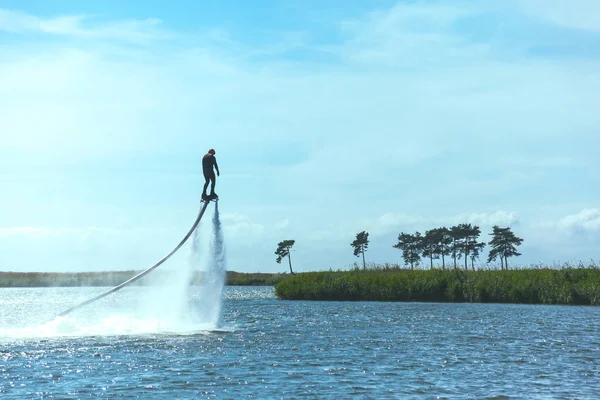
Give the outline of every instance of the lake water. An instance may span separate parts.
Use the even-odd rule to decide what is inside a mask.
[[[600,389],[600,307],[539,306],[475,304],[277,301],[272,287],[225,287],[223,304],[208,299],[200,287],[182,295],[148,287],[128,288],[63,318],[53,319],[54,315],[106,289],[97,288],[0,289],[0,399],[48,398],[71,399],[103,397],[152,399],[197,398],[265,399],[276,398],[355,398],[376,399],[399,398],[546,398],[551,399],[598,398]]]

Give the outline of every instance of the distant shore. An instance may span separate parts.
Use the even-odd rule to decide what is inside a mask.
[[[111,287],[119,285],[143,271],[131,270],[123,271],[87,272],[60,273],[50,272],[0,272],[0,288],[35,287]],[[283,273],[241,273],[233,271],[226,271],[226,285],[237,286],[273,286],[290,275]],[[137,286],[146,286],[151,285],[155,282],[165,280],[174,273],[170,271],[155,271],[131,284]],[[198,272],[192,276],[191,285],[198,285],[202,283],[202,274]]]
[[[340,301],[357,301],[487,303],[591,305],[600,305],[600,270],[599,266],[561,268],[557,269],[539,267],[508,270],[475,270],[447,269],[413,270],[397,266],[346,270],[297,273],[293,275],[286,273],[242,273],[228,270],[226,277],[226,286],[274,286],[277,298],[284,300]],[[142,271],[125,271],[58,273],[22,272],[0,272],[0,288],[51,287],[115,287]],[[137,286],[147,286],[167,281],[173,271],[156,271],[131,284]],[[191,285],[202,285],[202,273],[193,274]]]

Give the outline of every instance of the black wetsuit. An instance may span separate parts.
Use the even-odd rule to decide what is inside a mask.
[[[205,182],[203,190],[203,194],[206,194],[206,192],[209,182],[211,183],[211,191],[210,196],[213,196],[215,194],[214,190],[216,182],[215,171],[214,173],[213,167],[219,172],[218,164],[214,155],[210,153],[208,153],[203,156],[202,162],[203,172],[205,178]]]

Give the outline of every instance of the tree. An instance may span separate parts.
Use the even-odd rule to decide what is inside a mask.
[[[414,235],[405,233],[400,233],[398,237],[398,243],[392,247],[402,250],[402,256],[406,265],[410,264],[413,270],[415,264],[418,265],[420,260],[420,256],[422,248],[422,241],[423,237],[418,231]]]
[[[474,226],[470,224],[461,224],[457,226],[460,232],[460,238],[462,250],[462,254],[464,255],[464,262],[465,270],[469,269],[468,268],[468,260],[473,253],[477,251],[477,257],[479,256],[479,252],[486,244],[478,243],[477,240],[481,233],[480,228],[476,225]],[[471,258],[472,263],[472,267],[474,270],[474,260],[475,259]]]
[[[523,239],[516,237],[509,227],[505,228],[501,228],[495,225],[493,226],[492,240],[488,243],[492,248],[489,253],[488,258],[488,263],[499,258],[500,258],[502,269],[508,269],[508,257],[517,256],[522,255],[515,249],[522,244]]]
[[[442,258],[442,268],[445,269],[445,256],[452,254],[452,244],[453,240],[449,229],[445,227],[441,227],[443,228],[438,228],[439,233],[440,245],[440,254]]]
[[[278,243],[278,247],[275,253],[278,257],[276,258],[277,263],[281,263],[282,259],[286,257],[288,257],[289,265],[291,274],[294,274],[292,268],[290,251],[293,246],[294,246],[295,242],[295,240],[285,240]]]
[[[430,268],[433,269],[433,259],[439,259],[441,251],[440,245],[441,243],[440,230],[436,228],[437,229],[427,230],[425,233],[422,243],[422,253],[423,257],[428,257],[430,260]]]
[[[449,235],[451,240],[450,249],[450,254],[452,255],[454,262],[454,269],[457,269],[457,258],[460,259],[462,253],[461,240],[463,236],[463,231],[460,225],[452,226],[449,230]]]
[[[472,270],[475,270],[474,265],[474,261],[479,258],[481,252],[486,245],[486,243],[480,242],[482,243],[477,243],[472,247],[470,255]]]
[[[362,231],[356,235],[356,239],[350,244],[354,249],[354,255],[358,258],[362,253],[363,263],[363,269],[366,269],[365,255],[364,254],[368,247],[368,232]]]
[[[424,239],[423,235],[419,232],[417,230],[413,236],[413,242],[412,251],[416,254],[415,261],[417,267],[420,263],[421,257],[422,252],[423,254]]]

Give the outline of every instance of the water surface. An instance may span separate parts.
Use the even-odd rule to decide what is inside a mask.
[[[183,318],[174,296],[157,295],[152,288],[127,288],[95,305],[59,320],[52,320],[55,314],[104,290],[99,288],[0,289],[0,399],[42,398],[248,398],[262,399],[279,398],[547,398],[551,399],[596,398],[600,383],[600,307],[469,304],[281,301],[274,298],[274,288],[226,287],[220,321],[211,316],[212,304],[203,304],[205,297],[198,287],[186,295],[191,301]]]

